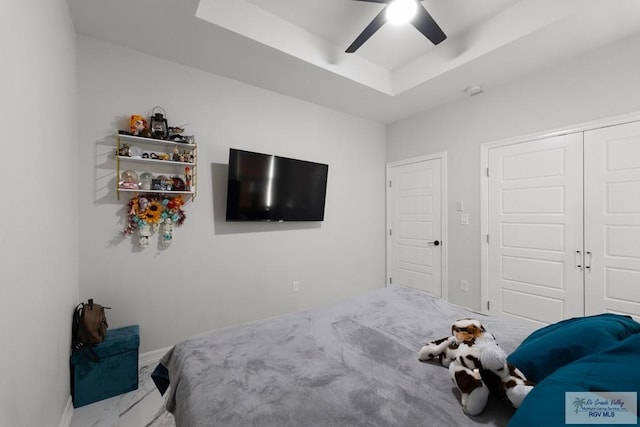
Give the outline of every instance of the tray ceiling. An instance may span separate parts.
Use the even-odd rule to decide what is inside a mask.
[[[394,26],[387,23],[354,54],[345,54],[344,50],[385,5],[361,1],[336,0],[68,0],[76,31],[80,34],[121,45],[153,55],[376,121],[388,123],[466,96],[465,87],[480,85],[486,90],[523,75],[640,32],[640,2],[625,0],[427,0],[421,2],[448,36],[436,47],[410,25]]]

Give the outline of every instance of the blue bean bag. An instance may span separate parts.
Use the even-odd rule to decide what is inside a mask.
[[[575,409],[567,398],[567,392],[591,392],[636,393],[635,405],[631,402],[626,402],[632,417],[635,412],[636,423],[640,424],[638,417],[638,402],[637,397],[640,393],[640,370],[637,366],[640,359],[640,333],[636,333],[610,345],[607,349],[585,356],[556,369],[533,388],[511,419],[508,427],[564,426],[567,419],[567,414]],[[616,416],[609,413],[609,419],[595,418],[594,421],[605,421],[615,425]],[[597,422],[588,422],[583,425],[592,425]],[[589,336],[583,336],[586,341],[590,341]]]
[[[640,333],[640,324],[627,316],[607,313],[598,315],[568,319],[542,328],[529,335],[517,349],[508,356],[508,362],[520,369],[530,381],[539,383],[558,369],[573,362],[607,349],[634,334]]]

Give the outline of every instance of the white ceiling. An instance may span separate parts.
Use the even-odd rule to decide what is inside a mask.
[[[388,123],[466,96],[465,88],[480,84],[486,91],[507,81],[640,32],[640,0],[423,0],[422,4],[447,35],[447,39],[436,47],[410,25],[398,26],[386,24],[355,53],[347,55],[344,50],[382,9],[382,4],[349,0],[67,0],[77,33],[121,45],[153,55],[366,118]]]

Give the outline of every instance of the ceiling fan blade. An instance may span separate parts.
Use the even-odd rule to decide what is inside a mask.
[[[352,0],[355,1],[371,2],[374,3],[387,3],[390,1],[388,0]]]
[[[377,15],[346,50],[345,53],[353,53],[373,35],[377,30],[381,28],[386,21],[385,15],[386,7]]]
[[[443,31],[423,6],[419,5],[416,15],[410,22],[419,31],[435,45],[436,45],[443,41],[447,38]]]

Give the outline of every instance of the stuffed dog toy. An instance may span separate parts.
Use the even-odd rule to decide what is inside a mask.
[[[419,352],[419,361],[424,362],[436,360],[442,365],[448,367],[452,379],[461,393],[461,403],[464,412],[472,416],[478,415],[484,410],[491,390],[517,409],[534,385],[516,368],[507,362],[507,356],[503,349],[499,347],[493,335],[487,332],[482,324],[476,319],[462,319],[455,322],[451,327],[452,336],[439,339],[424,345]]]

